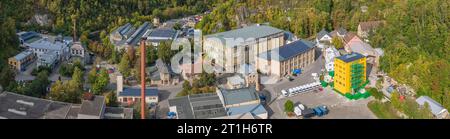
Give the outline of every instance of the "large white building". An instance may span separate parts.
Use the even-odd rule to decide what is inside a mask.
[[[218,33],[205,36],[203,40],[203,53],[206,54],[205,58],[205,62],[210,63],[217,66],[222,68],[227,72],[235,72],[240,69],[239,65],[249,64],[254,65],[258,54],[265,52],[274,48],[277,48],[285,44],[285,31],[270,26],[264,25],[259,25],[259,24],[225,32]],[[242,41],[233,41],[239,39]]]

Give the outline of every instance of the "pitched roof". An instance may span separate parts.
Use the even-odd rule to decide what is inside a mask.
[[[341,27],[336,31],[341,35],[346,35],[348,32],[345,28]]]
[[[352,32],[350,32],[346,34],[343,39],[344,39],[344,43],[347,43],[349,42],[354,38],[358,36],[354,33]],[[359,37],[358,38],[359,40]]]
[[[344,56],[340,56],[335,58],[342,60],[347,63],[350,62],[361,59],[362,58],[364,58],[364,56],[358,53],[352,52],[354,53],[343,55]]]
[[[434,100],[427,96],[422,96],[417,99],[416,100],[417,103],[422,106],[426,104],[424,103],[428,103],[429,106],[431,111],[434,115],[438,115],[447,110],[440,104]]]
[[[321,39],[322,38],[326,35],[328,35],[328,32],[324,29],[322,29],[318,34],[317,32],[317,37],[316,35],[317,39]]]
[[[365,22],[361,22],[360,21],[359,26],[361,30],[362,31],[366,32],[376,28],[384,23],[383,21],[369,21]]]
[[[272,49],[272,51],[270,52],[266,52],[259,54],[259,58],[260,57],[264,59],[269,60],[284,61],[289,59],[298,55],[306,52],[314,47],[312,43],[304,40],[299,40],[285,45],[281,47]]]
[[[266,25],[254,25],[246,27],[245,27],[238,29],[228,31],[214,34],[208,35],[207,34],[206,38],[214,37],[221,38],[241,38],[245,39],[252,38],[261,38],[275,34],[284,32],[283,30]]]

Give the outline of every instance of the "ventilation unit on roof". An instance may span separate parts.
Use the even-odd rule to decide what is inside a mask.
[[[9,112],[20,115],[25,116],[27,115],[27,112],[23,111],[19,111],[15,109],[8,109],[8,113]]]
[[[34,106],[34,103],[33,102],[29,102],[22,100],[17,100],[16,102],[20,104],[22,104],[30,106]]]

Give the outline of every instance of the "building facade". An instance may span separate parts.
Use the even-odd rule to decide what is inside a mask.
[[[366,57],[358,53],[352,53],[338,57],[335,58],[334,66],[335,70],[334,85],[334,89],[338,91],[343,94],[356,92],[366,81],[367,77],[366,72]]]
[[[311,43],[303,40],[299,40],[283,46],[282,47],[273,49],[269,52],[260,54],[256,65],[261,73],[271,75],[275,75],[281,77],[287,75],[292,74],[294,70],[303,68],[311,64],[315,61],[315,52],[314,45]]]

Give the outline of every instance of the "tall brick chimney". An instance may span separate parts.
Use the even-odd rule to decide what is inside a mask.
[[[146,38],[142,38],[140,44],[140,63],[141,85],[141,119],[145,119],[145,111],[146,107],[145,96],[145,87],[146,89],[145,82],[145,67],[146,63],[145,61],[146,57],[146,53],[145,44]]]

